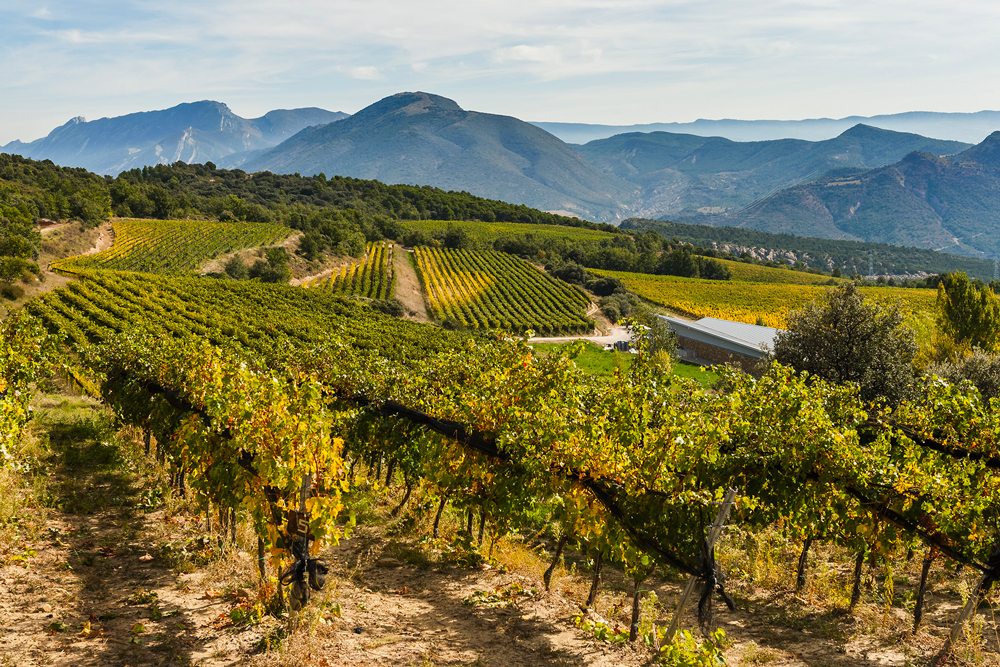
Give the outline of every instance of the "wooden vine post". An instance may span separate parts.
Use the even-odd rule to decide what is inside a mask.
[[[926,590],[929,572],[935,556],[935,550],[932,546],[928,551],[923,561],[917,597],[914,609],[914,613],[913,632],[916,633],[919,628],[922,617],[922,613]]]
[[[970,594],[957,620],[953,626],[942,650],[934,661],[934,665],[941,665],[946,663],[955,644],[960,638],[963,628],[969,617],[975,614],[982,596],[987,593],[998,577],[997,571],[1000,564],[1000,541],[994,545],[990,558],[976,587]]]
[[[732,507],[735,502],[737,491],[731,488],[727,492],[714,523],[710,526],[706,539],[707,547],[709,554],[713,550]],[[685,606],[700,577],[692,575],[689,579],[681,595],[678,606],[664,639],[666,645],[671,643],[678,630],[682,613]]]

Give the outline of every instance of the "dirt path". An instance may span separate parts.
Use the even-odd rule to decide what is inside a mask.
[[[588,592],[590,583],[585,561],[579,553],[566,553],[566,569],[557,568],[550,592],[544,592],[540,576],[546,562],[500,559],[507,567],[463,569],[438,561],[422,561],[422,555],[394,540],[379,538],[372,527],[361,527],[356,535],[330,551],[332,586],[315,603],[323,620],[313,623],[310,637],[298,636],[285,645],[285,655],[267,654],[249,660],[256,667],[272,667],[311,664],[338,667],[429,665],[638,667],[650,664],[651,652],[643,646],[623,646],[601,641],[574,626],[572,620]],[[961,607],[961,597],[948,587],[953,575],[939,571],[925,609],[924,624],[915,635],[910,632],[913,617],[897,605],[888,610],[868,595],[853,613],[817,599],[808,590],[797,596],[784,586],[765,592],[738,581],[730,590],[737,602],[737,611],[729,611],[719,600],[715,603],[714,622],[725,631],[728,643],[725,652],[729,665],[792,667],[908,667],[939,651],[951,622]],[[605,567],[595,618],[626,629],[631,606],[631,584],[620,569]],[[668,624],[683,586],[682,578],[651,577],[642,586],[655,594],[658,623]],[[530,593],[509,606],[490,607],[466,602],[474,593],[504,590],[514,583]],[[983,646],[975,650],[981,658],[965,664],[998,665],[997,643],[989,609],[984,609]],[[698,637],[697,599],[687,606],[680,626]],[[907,579],[919,572],[919,558],[897,575]],[[898,583],[897,595],[912,594],[912,580]],[[840,585],[849,585],[849,569],[845,563],[840,570]]]
[[[110,221],[104,223],[97,228],[99,233],[97,239],[92,247],[81,254],[85,256],[99,253],[108,249],[114,244],[114,231],[112,222]]]
[[[231,623],[232,611],[256,600],[254,561],[246,550],[254,538],[244,526],[236,546],[220,545],[188,499],[156,497],[158,466],[144,454],[136,434],[116,433],[109,416],[90,399],[64,394],[42,394],[35,402],[41,487],[4,485],[3,492],[38,498],[14,504],[13,516],[0,524],[0,666],[9,667],[199,664],[214,667],[239,664],[254,667],[342,666],[635,667],[650,665],[651,651],[642,645],[626,646],[599,641],[572,623],[591,583],[586,559],[576,551],[564,551],[565,567],[556,568],[550,592],[544,592],[540,577],[550,558],[515,541],[499,540],[492,567],[460,568],[443,557],[465,514],[445,515],[440,541],[427,539],[434,508],[413,501],[399,518],[388,515],[402,493],[398,480],[391,493],[379,492],[353,536],[326,550],[331,569],[326,585],[299,617],[299,631],[286,638],[287,617],[265,616],[259,625]],[[741,538],[732,536],[722,543],[720,561],[733,576],[727,585],[738,606],[734,612],[716,603],[715,620],[727,633],[727,664],[784,667],[909,666],[936,652],[962,604],[961,592],[977,580],[975,571],[958,575],[938,564],[932,572],[924,625],[914,636],[911,617],[901,604],[883,605],[877,575],[854,613],[844,610],[842,592],[848,590],[853,556],[833,547],[815,548],[803,592],[791,592],[795,555],[790,549],[768,555],[769,567],[784,574],[763,573],[768,588],[739,574],[753,564]],[[631,606],[631,583],[620,569],[606,565],[595,612],[613,627],[626,628]],[[649,578],[641,587],[657,596],[645,598],[643,619],[669,620],[684,580],[668,573]],[[980,644],[960,646],[967,664],[997,665],[997,636],[990,609],[980,609]],[[912,598],[922,559],[915,558],[894,570],[896,600]],[[491,594],[516,584],[524,591],[509,607],[474,604],[473,594]],[[690,603],[681,625],[697,634],[697,603]],[[0,510],[11,513],[9,495]]]
[[[413,250],[408,250],[397,244],[394,249],[393,258],[396,281],[394,298],[402,302],[408,313],[416,313],[408,317],[417,321],[427,322],[431,321],[428,314],[419,279],[411,259]]]
[[[45,464],[45,504],[37,505],[23,498],[17,517],[18,530],[11,534],[9,524],[0,527],[0,664],[33,667],[43,665],[145,665],[173,663],[215,665],[231,664],[226,655],[247,653],[261,633],[253,629],[238,634],[222,629],[234,599],[220,591],[239,579],[220,574],[218,567],[198,570],[185,564],[185,553],[206,555],[218,547],[180,502],[164,503],[147,495],[150,488],[143,480],[155,466],[138,451],[124,451],[105,413],[86,397],[63,394],[36,397],[38,432],[48,438],[48,445],[39,452]],[[226,553],[225,570],[252,574],[251,556],[234,549]],[[157,511],[147,512],[150,501],[163,507]]]

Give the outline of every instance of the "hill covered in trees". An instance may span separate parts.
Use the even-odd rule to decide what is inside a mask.
[[[427,186],[388,185],[375,181],[340,177],[281,175],[264,172],[252,175],[240,170],[217,169],[212,163],[193,165],[178,163],[126,171],[114,178],[16,156],[0,155],[0,223],[5,229],[20,224],[33,235],[35,219],[76,220],[91,226],[112,216],[162,219],[191,218],[283,223],[306,234],[305,246],[316,251],[327,249],[357,255],[364,251],[364,242],[403,235],[400,220],[471,220],[564,225],[600,229],[616,234],[618,229],[495,200],[484,199],[464,192],[448,192]]]

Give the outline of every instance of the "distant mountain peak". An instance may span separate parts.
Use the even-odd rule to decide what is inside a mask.
[[[255,153],[274,146],[303,129],[345,118],[346,114],[318,109],[275,110],[258,119],[244,119],[236,114],[224,103],[212,99],[182,103],[167,109],[131,113],[123,116],[87,121],[81,115],[56,128],[45,137],[28,143],[12,142],[7,149],[35,159],[49,159],[64,166],[80,166],[100,173],[115,174],[130,168],[177,161],[221,163],[231,156]]]
[[[464,109],[455,101],[445,97],[420,91],[399,93],[391,97],[410,101],[405,108],[410,113],[415,113],[432,107],[447,111],[464,111]]]
[[[966,161],[973,161],[985,166],[993,168],[1000,168],[1000,131],[994,131],[981,142],[956,156],[959,160]]]
[[[363,109],[354,115],[355,121],[364,122],[391,114],[412,115],[427,113],[433,110],[456,112],[464,111],[457,103],[450,99],[425,92],[419,91],[415,92],[403,92],[386,97]]]
[[[448,190],[464,190],[480,196],[520,203],[544,210],[564,210],[591,219],[620,219],[631,212],[639,188],[602,172],[572,148],[541,129],[512,117],[465,110],[451,99],[421,91],[400,93],[381,99],[344,120],[305,129],[278,146],[241,165],[245,171],[269,170],[277,173],[328,174],[375,179],[388,183],[405,183],[436,186]]]
[[[890,134],[894,132],[880,128],[879,128],[863,123],[858,123],[841,133],[838,137],[854,137],[863,136],[865,137],[880,134]]]

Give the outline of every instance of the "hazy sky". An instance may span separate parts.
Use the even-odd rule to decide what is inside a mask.
[[[14,139],[34,140],[78,114],[92,120],[208,98],[225,102],[239,115],[252,118],[272,109],[311,106],[353,112],[391,93],[419,89],[453,98],[464,108],[513,115],[525,120],[625,124],[705,118],[786,119],[891,113],[913,110],[962,111],[1000,109],[1000,3],[975,0],[952,4],[940,0],[794,1],[761,0],[621,1],[506,0],[502,2],[362,0],[314,1],[207,0],[45,1],[3,0],[0,13],[0,145]]]

